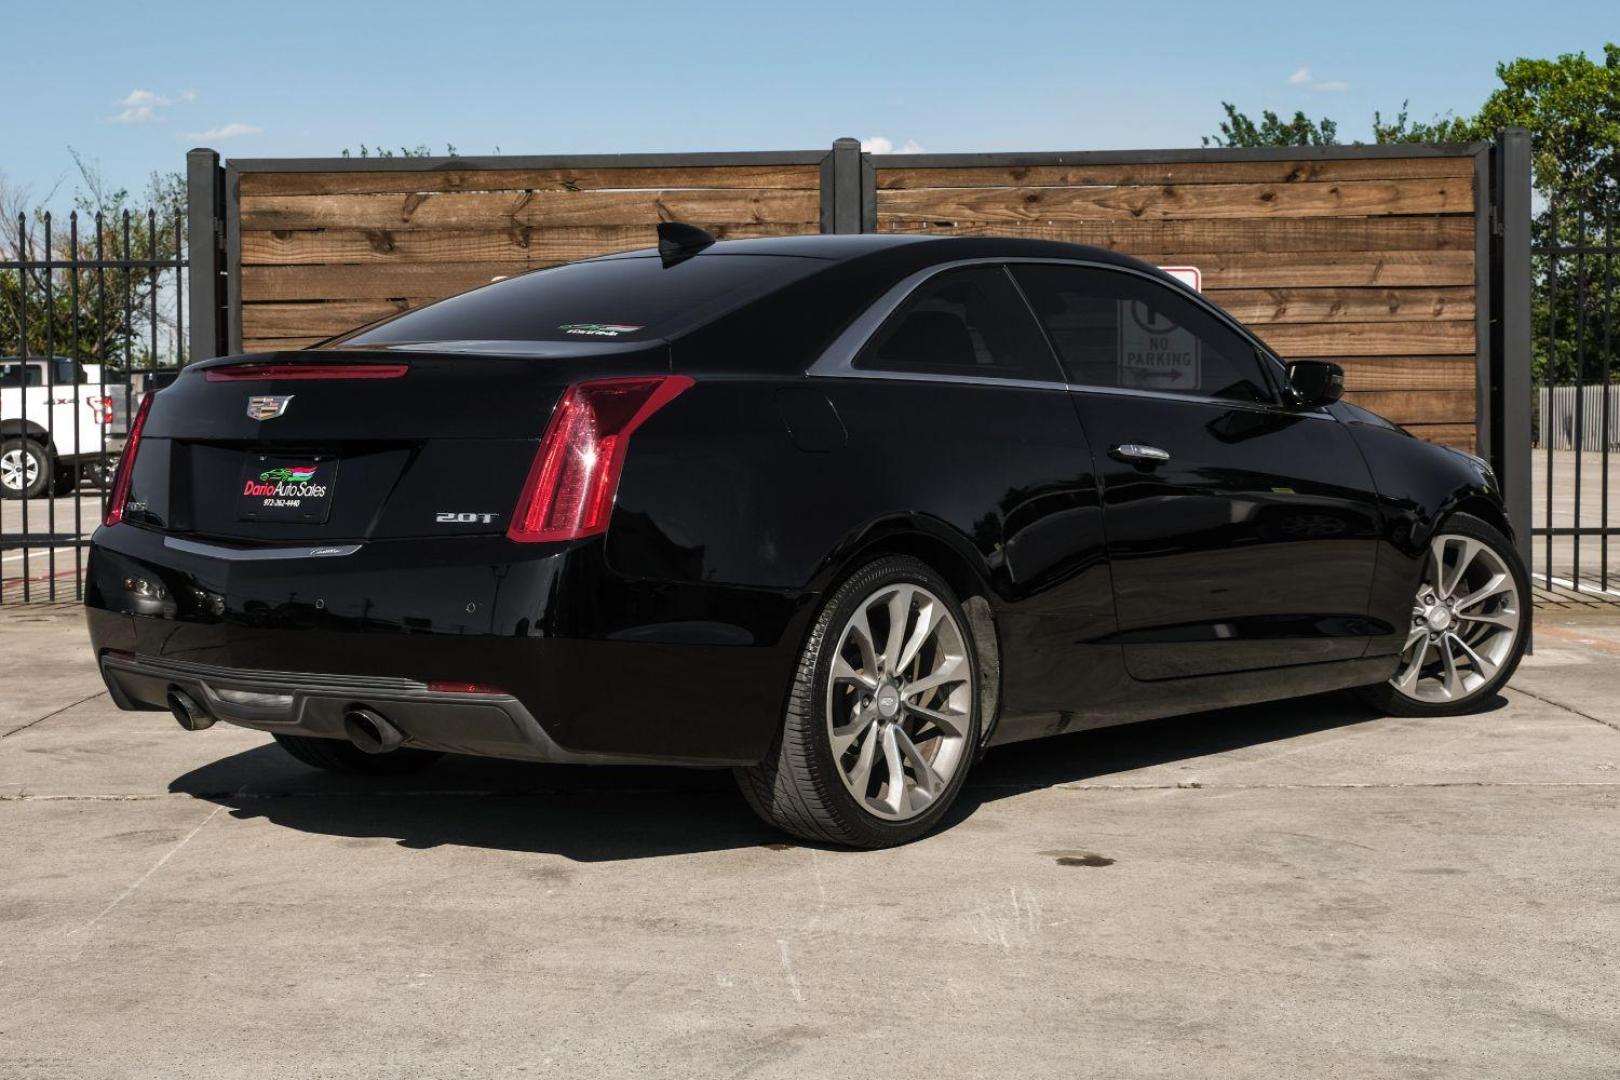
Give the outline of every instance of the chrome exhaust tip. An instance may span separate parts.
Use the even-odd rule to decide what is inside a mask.
[[[344,731],[351,744],[366,754],[383,754],[398,748],[404,741],[404,733],[382,715],[368,708],[356,706],[346,709],[343,715]]]
[[[166,694],[165,701],[171,713],[183,729],[190,731],[200,731],[211,727],[215,722],[215,718],[184,690],[172,689]]]

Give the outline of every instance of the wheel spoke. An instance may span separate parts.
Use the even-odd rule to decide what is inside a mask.
[[[946,712],[908,703],[905,707],[907,713],[932,722],[943,734],[953,737],[961,737],[966,736],[968,716],[957,712]]]
[[[905,812],[909,807],[900,751],[896,736],[897,728],[893,725],[882,727],[881,740],[888,777],[888,789],[884,802],[892,814],[900,815]]]
[[[863,741],[856,760],[847,774],[850,787],[863,799],[870,784],[871,773],[879,740],[875,733]]]
[[[1425,634],[1422,643],[1413,650],[1411,658],[1399,672],[1394,681],[1396,688],[1409,695],[1413,694],[1419,680],[1427,650],[1427,638]]]
[[[1483,679],[1488,680],[1494,676],[1497,670],[1497,665],[1485,659],[1457,634],[1449,635],[1453,644],[1465,654],[1472,663],[1475,670]]]
[[[891,676],[900,671],[900,658],[910,618],[913,589],[904,585],[897,587],[888,600],[889,625],[886,643],[881,658],[883,672]]]
[[[941,605],[931,599],[925,601],[920,605],[914,630],[907,639],[896,664],[895,671],[903,671],[913,662],[928,639],[933,635],[939,624],[941,616]]]
[[[944,685],[963,682],[967,680],[966,666],[961,656],[948,656],[935,671],[902,687],[900,692],[903,698],[912,699]]]
[[[1448,700],[1461,696],[1463,691],[1462,678],[1456,663],[1456,659],[1449,645],[1454,635],[1444,634],[1436,646],[1441,658],[1443,671],[1442,686],[1445,696]]]
[[[854,642],[861,655],[861,669],[867,672],[875,673],[878,667],[875,644],[864,604],[852,617],[846,633],[847,639]]]
[[[1450,537],[1461,545],[1461,551],[1450,573],[1446,573],[1442,564],[1442,578],[1438,583],[1440,597],[1444,598],[1452,596],[1455,590],[1465,578],[1466,572],[1478,551],[1484,546],[1468,537]]]
[[[1487,583],[1478,589],[1455,601],[1455,606],[1459,611],[1473,606],[1490,597],[1512,592],[1515,588],[1511,578],[1507,573],[1495,573]]]
[[[1458,621],[1497,627],[1503,630],[1511,631],[1516,629],[1519,624],[1519,616],[1517,611],[1512,609],[1506,609],[1494,613],[1478,614],[1458,611]]]
[[[831,745],[835,758],[840,758],[855,741],[871,728],[876,719],[867,711],[859,712],[849,724],[833,729],[831,733]]]
[[[831,678],[836,681],[853,682],[868,690],[875,690],[878,684],[875,676],[863,671],[857,671],[840,655],[834,659],[831,670]]]
[[[934,799],[943,788],[944,782],[908,735],[897,726],[893,726],[894,737],[902,757],[910,762],[916,779],[915,786],[909,794],[912,808],[917,809]]]

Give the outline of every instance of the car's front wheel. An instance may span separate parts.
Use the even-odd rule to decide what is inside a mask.
[[[1407,716],[1452,715],[1467,712],[1496,693],[1512,675],[1524,652],[1530,587],[1522,559],[1507,537],[1484,521],[1458,513],[1447,520],[1432,539],[1414,600],[1408,633],[1394,677],[1367,692],[1373,703],[1393,714]]]
[[[769,823],[807,840],[875,849],[911,841],[935,827],[960,790],[977,747],[980,727],[978,665],[968,624],[949,585],[926,564],[907,556],[886,556],[867,564],[848,577],[825,601],[802,652],[781,732],[761,764],[737,771],[738,782],[751,806]]]

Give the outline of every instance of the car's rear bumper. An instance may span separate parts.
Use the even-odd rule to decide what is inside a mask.
[[[360,706],[380,714],[406,734],[406,745],[449,752],[566,763],[597,764],[640,760],[632,757],[570,751],[558,745],[517,697],[502,693],[443,692],[412,679],[243,670],[143,657],[109,649],[100,655],[101,673],[116,704],[125,709],[166,709],[169,695],[178,690],[190,696],[213,719],[268,732],[345,739],[343,713]]]
[[[809,608],[798,597],[762,590],[626,578],[607,568],[599,545],[516,545],[500,537],[384,541],[323,548],[230,548],[122,524],[97,531],[87,568],[85,597],[92,642],[113,695],[126,707],[159,708],[172,687],[218,710],[220,719],[266,730],[318,735],[340,735],[343,706],[360,703],[383,713],[419,745],[463,752],[542,760],[727,765],[757,762],[774,738]],[[426,689],[436,682],[499,687],[498,695],[443,695]],[[271,714],[241,708],[242,692],[284,695]]]

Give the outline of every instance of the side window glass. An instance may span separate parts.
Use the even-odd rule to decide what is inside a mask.
[[[925,282],[879,330],[854,363],[856,369],[1055,382],[1062,378],[1050,349],[1003,266],[984,265],[943,272]]]
[[[1252,343],[1194,302],[1165,285],[1137,275],[1095,268],[1031,264],[1015,266],[1014,272],[1056,348],[1068,381],[1074,385],[1160,391],[1254,403],[1271,403],[1274,399]]]

